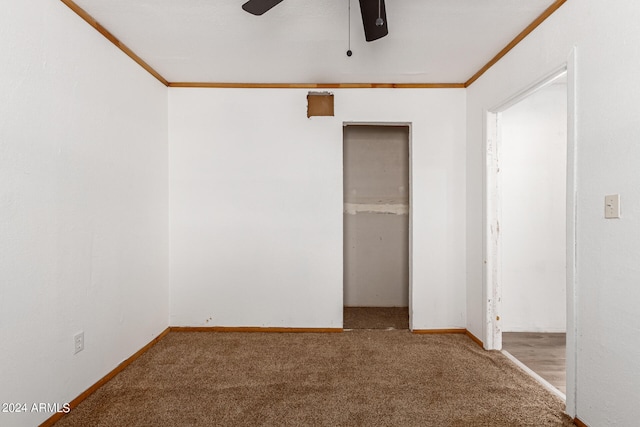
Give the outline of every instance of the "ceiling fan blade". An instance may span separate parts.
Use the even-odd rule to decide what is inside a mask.
[[[241,6],[244,10],[254,15],[261,15],[268,11],[284,0],[250,0]]]
[[[370,42],[382,38],[388,34],[387,20],[384,0],[359,0],[366,41]],[[377,25],[376,21],[382,18],[382,25]]]

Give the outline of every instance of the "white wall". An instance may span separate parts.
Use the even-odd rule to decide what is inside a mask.
[[[465,202],[465,90],[370,90],[335,90],[335,117],[306,117],[306,90],[169,89],[171,268],[171,325],[198,326],[342,327],[343,287],[343,246],[342,122],[412,122],[412,180],[413,327],[418,329],[460,327],[465,326]]]
[[[566,332],[566,196],[567,100],[566,83],[558,83],[542,89],[501,113],[499,160],[501,180],[501,220],[500,224],[501,242],[501,322],[503,332]]]
[[[0,259],[0,402],[21,402],[29,404],[69,402],[164,330],[168,324],[167,90],[59,1],[4,2],[0,20]],[[0,414],[0,425],[35,426],[53,414],[46,413]],[[73,335],[84,329],[86,350],[74,356]]]
[[[568,2],[467,90],[467,266],[468,328],[475,334],[483,334],[482,297],[482,218],[483,136],[484,110],[494,107],[563,63],[575,45],[577,53],[577,261],[576,293],[577,303],[577,394],[575,398],[578,417],[590,426],[634,425],[640,417],[640,371],[637,367],[640,359],[640,332],[637,314],[640,297],[640,269],[637,264],[640,254],[640,169],[637,162],[640,157],[640,125],[637,118],[640,99],[640,82],[637,78],[640,56],[635,54],[640,48],[640,3],[629,0],[612,3],[591,0]],[[616,220],[604,220],[604,195],[621,193],[623,218]],[[567,396],[570,404],[575,397]]]

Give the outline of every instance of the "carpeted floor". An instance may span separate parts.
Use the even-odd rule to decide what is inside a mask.
[[[543,388],[498,352],[486,352],[464,335],[414,335],[407,331],[359,330],[334,334],[172,332],[137,360],[57,423],[56,427],[97,426],[320,426],[572,426],[570,418],[563,413],[564,403]]]
[[[409,320],[408,307],[344,307],[343,314],[343,321],[344,329],[409,329]]]

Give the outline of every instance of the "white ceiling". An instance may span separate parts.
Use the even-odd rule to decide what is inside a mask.
[[[555,0],[386,0],[389,36],[373,42],[365,42],[358,0],[286,0],[262,16],[253,16],[240,9],[245,0],[74,0],[78,5],[170,82],[277,83],[463,83],[471,77],[552,4]],[[347,57],[349,26],[349,1],[351,1],[351,41],[352,57]]]

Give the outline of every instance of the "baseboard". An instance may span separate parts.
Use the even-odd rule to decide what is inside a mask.
[[[416,329],[412,330],[412,333],[417,334],[464,334],[466,333],[466,329],[462,328],[452,328],[450,329]]]
[[[469,338],[482,348],[484,348],[483,342],[469,331],[467,330],[466,329],[465,333]]]
[[[172,332],[240,332],[251,333],[255,332],[268,333],[339,333],[343,332],[343,328],[298,328],[276,327],[221,327],[217,326],[209,327],[183,327],[173,326],[168,328]]]
[[[132,363],[152,347],[170,332],[170,328],[167,328],[150,342],[127,359],[121,363],[114,369],[93,385],[70,402],[69,406],[72,410],[76,407],[83,401]],[[53,415],[42,423],[39,427],[47,427],[52,426],[66,414],[61,412]]]
[[[461,328],[452,328],[448,329],[416,329],[412,330],[412,333],[417,334],[464,334],[481,347],[483,348],[483,342],[467,330],[468,329]]]
[[[577,417],[573,420],[575,425],[579,427],[589,427],[589,426],[581,421],[580,421]]]

